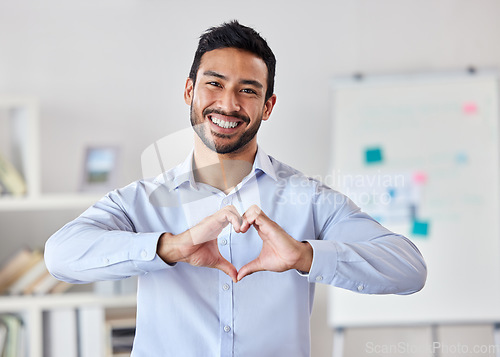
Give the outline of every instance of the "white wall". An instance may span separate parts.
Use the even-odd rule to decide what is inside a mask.
[[[210,26],[235,18],[261,32],[275,52],[278,62],[276,81],[277,105],[270,121],[263,124],[259,138],[268,153],[312,175],[326,174],[330,151],[329,78],[356,73],[372,74],[465,69],[472,65],[479,68],[500,66],[500,0],[310,0],[255,0],[250,2],[222,1],[113,0],[91,1],[45,0],[0,0],[0,94],[34,95],[41,101],[41,132],[42,188],[45,192],[77,191],[85,144],[117,143],[121,145],[124,160],[119,185],[141,178],[140,153],[153,141],[188,126],[188,109],[182,98],[182,92],[200,33]],[[331,346],[327,334],[315,341],[314,356],[328,355]],[[325,311],[325,290],[320,289],[314,321],[321,325]],[[12,236],[21,231],[15,223],[6,228],[1,218],[0,229]]]
[[[263,126],[260,134],[261,142],[269,153],[310,174],[324,174],[328,162],[329,124],[328,81],[333,76],[360,72],[368,74],[467,68],[470,64],[479,67],[492,67],[500,65],[500,20],[500,2],[496,0],[418,0],[282,1],[256,0],[251,2],[215,1],[106,0],[102,1],[32,0],[18,1],[0,0],[0,94],[34,95],[40,98],[42,106],[41,147],[44,191],[73,191],[77,188],[84,146],[89,143],[120,143],[126,160],[120,185],[141,177],[139,159],[141,151],[155,140],[188,125],[187,107],[182,100],[182,91],[200,33],[210,26],[235,18],[261,32],[274,50],[278,61],[276,81],[277,105],[270,121]]]

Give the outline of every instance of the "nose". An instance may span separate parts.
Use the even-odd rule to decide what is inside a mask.
[[[237,93],[236,93],[232,90],[228,89],[224,90],[219,99],[219,103],[218,103],[221,109],[229,113],[232,112],[236,112],[240,110],[240,105]]]

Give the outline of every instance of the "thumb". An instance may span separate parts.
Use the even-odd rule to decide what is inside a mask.
[[[237,281],[241,281],[244,277],[251,274],[255,272],[262,271],[264,270],[261,266],[259,258],[256,258],[256,259],[248,263],[241,268],[238,272],[237,277]]]
[[[237,281],[237,275],[238,273],[235,267],[225,259],[223,258],[218,261],[218,263],[213,267],[222,271],[226,274],[236,283]]]

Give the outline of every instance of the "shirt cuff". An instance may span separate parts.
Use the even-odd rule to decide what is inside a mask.
[[[150,272],[175,266],[165,263],[157,254],[157,249],[158,241],[163,232],[160,233],[156,232],[154,233],[140,233],[133,239],[132,248],[130,252],[130,258],[134,263],[137,268],[146,272]]]
[[[320,283],[331,284],[336,273],[338,252],[335,242],[331,241],[317,240],[305,240],[313,247],[313,259],[309,273],[298,272],[302,275],[307,276],[309,283]]]

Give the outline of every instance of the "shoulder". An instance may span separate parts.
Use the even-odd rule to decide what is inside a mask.
[[[277,185],[283,189],[288,190],[296,195],[298,193],[312,195],[314,202],[319,204],[323,203],[330,204],[337,207],[339,205],[352,204],[352,202],[343,194],[324,183],[323,177],[319,175],[315,176],[309,176],[294,168],[270,156],[269,157],[274,168],[277,180]]]
[[[147,201],[150,193],[154,191],[158,184],[154,182],[153,178],[148,179],[144,179],[135,181],[127,185],[120,188],[115,189],[107,193],[103,199],[104,200],[108,200],[120,206],[124,207],[136,204],[143,201]]]
[[[125,186],[110,191],[105,197],[119,204],[126,206],[139,203],[139,202],[144,203],[149,201],[158,195],[160,190],[162,196],[171,191],[175,186],[176,176],[175,174],[177,167],[175,167],[167,171],[154,177],[140,179],[130,183]]]
[[[306,175],[297,169],[293,168],[293,167],[278,160],[271,156],[268,156],[274,169],[277,181],[280,184],[300,185],[302,187],[309,187],[315,188],[322,184],[321,183],[319,177],[313,177]]]

